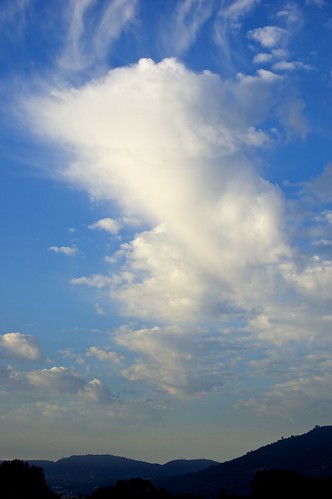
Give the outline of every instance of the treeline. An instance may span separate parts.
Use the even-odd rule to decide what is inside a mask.
[[[87,496],[90,499],[122,499],[126,498],[131,499],[174,499],[172,498],[181,499],[199,499],[198,497],[191,494],[181,494],[173,495],[168,489],[156,487],[148,480],[140,478],[134,478],[129,480],[118,480],[115,486],[105,487],[101,487],[97,489],[91,495]]]
[[[332,497],[332,477],[319,478],[309,477],[295,471],[272,469],[257,472],[251,484],[251,493],[246,496],[240,496],[221,490],[217,499],[237,498],[266,499],[283,499],[304,497],[312,499],[324,499]],[[43,469],[20,460],[1,462],[0,467],[0,498],[5,499],[59,499],[60,496],[50,490],[45,480]],[[93,499],[204,499],[192,494],[174,494],[166,489],[154,485],[148,480],[140,478],[134,478],[129,480],[120,480],[113,486],[99,488],[86,498]]]
[[[295,499],[299,498],[320,499],[332,498],[332,477],[317,478],[306,476],[298,472],[289,470],[272,469],[270,470],[263,470],[256,473],[254,478],[250,485],[252,490],[248,496],[241,496],[223,491],[220,492],[218,499],[237,498],[274,499]]]
[[[50,490],[46,482],[43,469],[36,466],[31,466],[26,462],[19,460],[14,460],[12,461],[5,461],[0,464],[0,497],[3,499],[24,499],[30,498],[37,499],[57,499],[59,496]]]
[[[264,470],[257,472],[251,484],[251,491],[249,495],[245,496],[241,496],[221,490],[217,499],[237,498],[266,499],[285,499],[305,497],[311,499],[326,499],[332,497],[332,477],[324,478],[318,478],[308,477],[297,472],[288,470],[279,470]],[[170,499],[174,498],[179,499],[204,499],[199,496],[191,494],[174,494],[163,488],[157,488],[147,480],[137,478],[135,479],[118,481],[115,486],[99,488],[87,498],[92,499]]]

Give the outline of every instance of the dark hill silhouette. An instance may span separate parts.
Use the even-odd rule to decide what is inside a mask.
[[[80,455],[63,458],[55,462],[51,461],[30,460],[29,463],[43,468],[47,482],[54,490],[64,492],[75,494],[89,494],[97,487],[103,487],[115,484],[119,480],[127,480],[133,478],[158,478],[181,475],[187,473],[195,472],[209,467],[218,463],[215,461],[204,459],[186,460],[184,459],[171,461],[163,465],[150,463],[112,455]]]
[[[170,461],[163,465],[158,475],[161,476],[173,476],[197,472],[215,465],[220,463],[211,460],[203,459],[194,459],[190,460],[181,459],[175,460]]]
[[[227,492],[242,495],[248,494],[250,490],[250,482],[254,479],[255,473],[261,470],[277,469],[297,471],[307,476],[318,477],[332,476],[332,425],[331,426],[317,427],[305,434],[282,439],[274,443],[267,445],[238,458],[214,466],[202,471],[164,480],[156,480],[152,482],[160,487],[164,487],[174,493],[193,493],[207,497],[216,497],[221,489]]]

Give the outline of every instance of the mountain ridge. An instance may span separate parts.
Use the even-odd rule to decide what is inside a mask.
[[[321,477],[332,476],[332,426],[317,426],[311,430],[301,435],[286,437],[247,453],[239,457],[222,463],[207,459],[176,459],[163,464],[151,463],[109,454],[96,455],[92,454],[71,456],[62,458],[57,461],[39,460],[29,460],[30,464],[40,466],[44,469],[46,480],[53,489],[79,494],[89,494],[97,487],[115,484],[117,480],[137,477],[149,479],[154,485],[165,488],[174,493],[191,493],[195,495],[200,495],[208,499],[217,496],[220,490],[236,494],[249,494],[250,484],[256,472],[265,469],[286,469],[296,471],[308,476]]]
[[[85,455],[77,455],[61,458],[57,461],[43,460],[28,460],[29,464],[42,467],[44,471],[47,482],[51,488],[57,491],[70,492],[74,494],[89,494],[97,487],[115,484],[119,480],[126,480],[135,477],[152,479],[159,478],[164,478],[181,474],[193,473],[219,463],[215,461],[207,459],[194,459],[188,460],[184,459],[174,460],[168,462],[164,464],[152,463],[109,454],[89,454]]]
[[[216,465],[209,468],[189,475],[184,475],[167,480],[155,480],[155,484],[166,488],[175,493],[194,493],[207,498],[216,496],[221,489],[229,493],[244,495],[250,493],[250,483],[253,479],[256,472],[265,469],[285,469],[299,472],[307,476],[318,477],[332,476],[332,426],[317,426],[305,434],[283,438],[275,442],[268,444],[237,458]]]

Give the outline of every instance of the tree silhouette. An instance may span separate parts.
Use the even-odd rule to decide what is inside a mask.
[[[280,497],[288,498],[309,497],[316,499],[331,497],[332,487],[331,489],[332,482],[330,477],[324,478],[317,478],[306,476],[296,471],[288,470],[273,469],[271,470],[263,470],[257,473],[252,483],[252,488],[251,497],[258,498],[280,499]]]
[[[107,499],[105,498],[120,499],[124,498],[133,499],[137,498],[144,499],[168,499],[172,497],[172,494],[164,489],[157,489],[150,481],[140,478],[135,478],[128,480],[118,480],[116,486],[104,487],[99,488],[89,496],[92,499]]]
[[[3,499],[24,499],[28,498],[41,499],[54,499],[58,497],[57,495],[50,491],[46,483],[43,470],[36,466],[31,466],[26,462],[19,460],[15,460],[11,461],[5,461],[0,464],[0,497]]]
[[[118,480],[115,486],[105,487],[100,487],[89,496],[89,499],[171,499],[175,498],[180,499],[195,499],[195,497],[191,494],[186,494],[174,495],[169,491],[163,488],[157,488],[148,480],[140,478],[135,478],[128,480]],[[196,499],[203,499],[197,496]]]

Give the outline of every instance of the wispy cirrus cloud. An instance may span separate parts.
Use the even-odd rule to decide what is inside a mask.
[[[241,50],[235,49],[233,48],[241,46],[241,41],[238,37],[237,34],[241,25],[241,19],[252,11],[259,5],[261,0],[230,0],[226,2],[222,2],[214,21],[214,40],[218,47],[222,50],[224,58],[226,58],[227,64],[225,64],[225,69],[229,68],[233,68],[233,58],[237,58],[240,57]]]
[[[91,55],[84,54],[83,47],[83,36],[86,36],[84,22],[84,18],[90,8],[95,4],[95,0],[88,0],[78,1],[72,0],[69,4],[68,9],[69,27],[66,41],[63,53],[58,60],[58,64],[65,69],[79,70],[88,65],[91,59]]]
[[[95,34],[95,48],[97,55],[104,56],[111,43],[119,37],[122,32],[129,24],[134,22],[139,0],[112,0],[103,13],[99,25]]]
[[[26,25],[26,17],[30,8],[31,8],[33,4],[33,0],[4,0],[0,7],[0,24],[6,35],[10,37],[14,37],[14,34],[12,30],[8,29],[9,26],[15,25],[15,37],[22,36]]]
[[[213,0],[185,0],[177,4],[177,7],[172,14],[172,18],[167,20],[167,26],[163,27],[162,39],[167,52],[178,56],[190,48],[190,47],[195,41],[201,29],[205,23],[211,16],[213,12],[214,3]]]
[[[312,5],[320,8],[325,6],[327,5],[327,1],[325,0],[305,0],[305,3],[308,5]]]
[[[226,19],[231,21],[237,23],[240,18],[245,15],[258,5],[262,0],[227,0],[222,3],[219,11],[219,15]]]
[[[79,71],[84,69],[97,62],[102,64],[112,43],[117,39],[128,25],[134,21],[138,2],[137,0],[113,0],[101,8],[96,9],[98,6],[96,0],[71,0],[67,10],[67,21],[69,26],[63,51],[57,62],[60,67],[66,70],[73,71]]]

